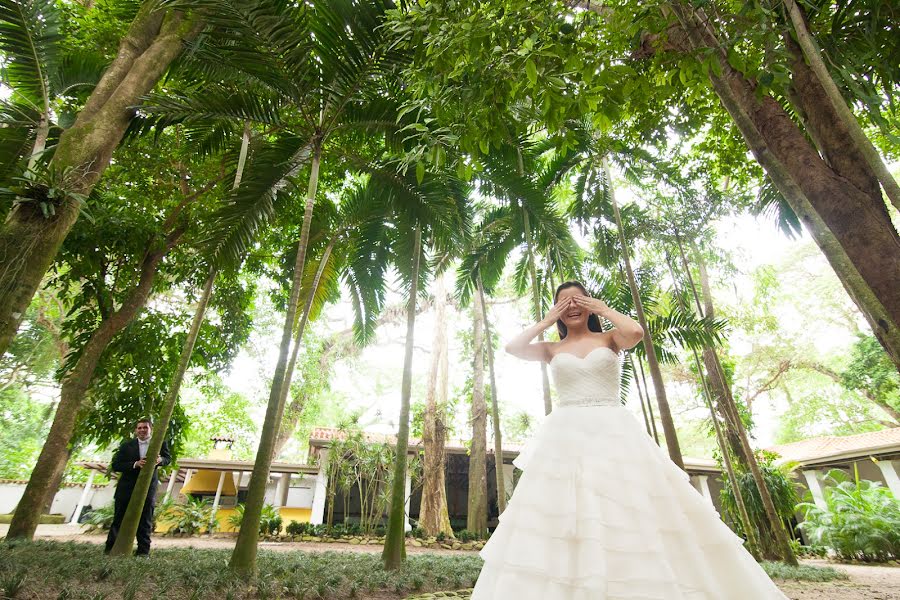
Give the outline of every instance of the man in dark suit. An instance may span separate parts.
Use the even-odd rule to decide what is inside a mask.
[[[114,544],[140,472],[142,468],[152,468],[146,465],[146,456],[152,433],[152,421],[145,417],[136,423],[135,438],[124,442],[115,453],[112,463],[112,470],[121,473],[114,496],[115,507],[114,518],[108,534],[105,552],[109,554]],[[167,445],[164,441],[160,453],[157,458],[151,483],[141,516],[137,534],[137,546],[136,555],[149,556],[150,549],[153,516],[158,480],[156,470],[159,466],[169,465],[171,458]]]

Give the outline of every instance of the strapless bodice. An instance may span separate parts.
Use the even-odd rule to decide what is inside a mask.
[[[620,406],[620,363],[618,354],[608,347],[598,347],[589,352],[586,356],[582,357],[573,354],[562,352],[555,355],[549,363],[558,400],[557,407],[606,406]]]

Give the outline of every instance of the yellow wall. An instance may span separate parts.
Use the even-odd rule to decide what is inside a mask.
[[[283,507],[279,509],[279,513],[282,518],[284,529],[291,521],[306,523],[310,521],[311,515],[311,508],[306,508]],[[237,529],[233,528],[229,522],[229,517],[237,512],[234,508],[226,507],[220,507],[217,511],[216,517],[218,522],[218,532],[237,532]],[[166,533],[171,527],[170,522],[164,522],[160,520],[157,524],[156,533]]]

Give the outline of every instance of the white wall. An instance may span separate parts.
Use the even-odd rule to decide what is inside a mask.
[[[72,516],[84,489],[83,485],[71,487],[67,486],[60,489],[56,495],[50,510],[51,514],[62,514],[68,521]],[[25,490],[25,483],[1,483],[0,488],[0,513],[5,514],[11,513],[15,509]],[[105,487],[93,487],[87,498],[86,505],[98,508],[112,502],[115,488],[115,484],[113,483]]]

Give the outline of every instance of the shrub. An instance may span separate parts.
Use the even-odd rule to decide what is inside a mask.
[[[261,513],[259,527],[259,533],[262,535],[278,535],[282,528],[283,521],[277,510],[273,505],[265,504]],[[235,529],[240,529],[243,521],[245,509],[245,505],[242,503],[235,506],[235,511],[228,519],[230,525]]]
[[[114,516],[114,502],[107,505],[90,511],[86,516],[84,521],[88,526],[88,531],[105,531],[109,529],[112,523]]]
[[[426,536],[425,530],[421,527],[416,526],[410,531],[410,535],[414,538],[419,539],[424,539]]]
[[[808,501],[797,506],[805,510],[805,521],[799,525],[814,544],[828,547],[842,560],[858,560],[870,562],[883,562],[900,558],[900,504],[890,490],[875,482],[859,479],[857,472],[853,480],[841,471],[832,470],[825,477],[824,497],[826,506],[822,507]]]
[[[456,533],[456,537],[459,541],[464,543],[481,539],[481,536],[475,532],[470,531],[466,529],[464,529]]]
[[[195,535],[204,531],[211,532],[215,530],[217,526],[212,508],[212,503],[207,499],[188,497],[186,502],[173,504],[164,514],[160,515],[159,520],[170,525],[169,532],[174,533],[182,533],[190,535]]]
[[[293,536],[297,536],[306,535],[308,532],[311,524],[302,522],[292,521],[285,527],[286,534]]]

